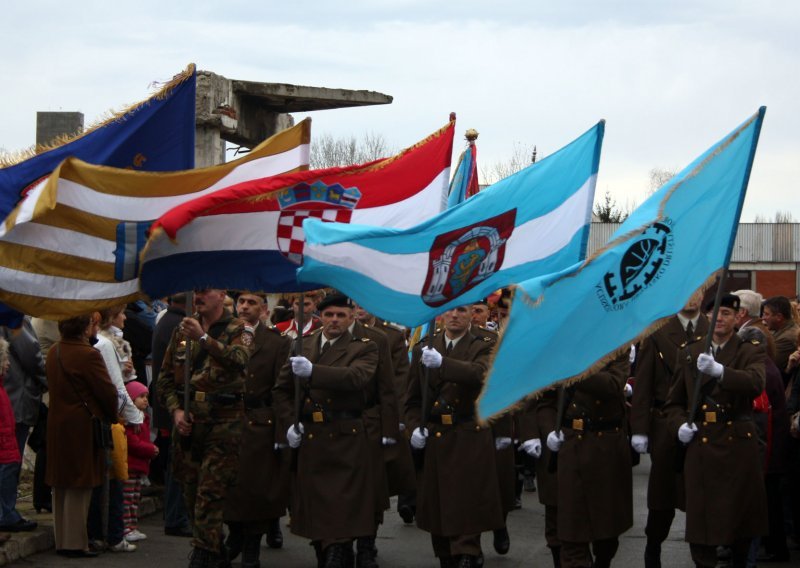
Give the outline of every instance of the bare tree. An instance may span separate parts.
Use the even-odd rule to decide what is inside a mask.
[[[791,212],[787,211],[777,211],[774,216],[774,220],[772,220],[766,216],[761,214],[756,214],[754,221],[756,223],[794,223],[795,221]]]
[[[669,181],[676,175],[677,171],[673,169],[659,168],[661,167],[653,167],[649,173],[649,186],[647,196],[651,195],[654,193]]]
[[[616,201],[611,195],[610,191],[606,190],[604,197],[602,202],[595,204],[593,212],[597,221],[604,222],[619,223],[624,221],[630,214],[633,208],[632,204],[627,204],[624,208],[617,205]]]
[[[532,163],[535,150],[535,146],[530,146],[519,143],[515,143],[511,157],[505,160],[495,162],[489,165],[480,168],[481,176],[485,184],[492,184],[513,174],[523,169]]]
[[[396,153],[388,145],[383,135],[374,133],[365,133],[359,140],[355,136],[336,138],[332,134],[327,133],[312,139],[310,151],[310,167],[314,169],[359,164],[375,160]]]

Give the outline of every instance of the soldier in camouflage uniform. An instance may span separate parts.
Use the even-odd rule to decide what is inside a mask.
[[[190,567],[215,566],[221,557],[221,552],[224,501],[227,489],[236,480],[244,407],[243,396],[246,367],[248,363],[252,334],[242,321],[233,317],[223,306],[225,291],[206,288],[195,293],[196,316],[184,318],[173,333],[164,358],[157,385],[162,404],[173,416],[174,474],[183,484],[185,501],[193,524],[194,536]],[[183,408],[184,394],[184,371],[187,358],[192,367],[189,391],[189,409]]]

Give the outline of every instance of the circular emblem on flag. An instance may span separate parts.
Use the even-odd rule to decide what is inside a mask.
[[[305,219],[314,218],[329,222],[349,223],[354,209],[361,197],[361,192],[356,188],[343,188],[339,183],[328,186],[319,180],[310,185],[304,182],[282,191],[278,196],[280,211],[277,233],[277,248],[289,260],[298,265],[302,263],[305,240],[302,224]]]
[[[488,278],[500,269],[504,260],[506,242],[513,232],[515,224],[516,208],[502,214],[456,230],[437,236],[430,250],[428,271],[422,292],[422,301],[431,306],[440,306],[459,296]]]
[[[602,284],[597,286],[599,298],[605,309],[611,311],[624,309],[624,305],[660,278],[670,261],[673,247],[673,235],[670,222],[668,218],[663,222],[657,222],[646,228],[638,237],[631,241],[621,259],[618,271],[605,273]]]

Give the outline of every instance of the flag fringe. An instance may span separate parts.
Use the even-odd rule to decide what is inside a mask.
[[[61,135],[46,144],[32,146],[26,149],[0,154],[0,169],[12,166],[38,155],[72,142],[114,122],[125,120],[128,115],[138,110],[153,100],[164,100],[179,86],[194,75],[196,68],[195,63],[190,63],[185,70],[174,76],[171,80],[162,83],[156,82],[151,85],[160,86],[159,90],[146,99],[128,106],[118,111],[111,110],[106,112],[90,126],[79,134]]]
[[[479,421],[485,424],[494,422],[507,414],[524,412],[530,404],[539,398],[547,391],[557,386],[563,385],[568,387],[581,381],[600,371],[611,361],[619,357],[634,344],[654,333],[669,322],[673,315],[669,315],[654,322],[634,338],[602,357],[581,373],[552,383],[538,389],[506,408],[485,418],[481,417]],[[714,285],[721,269],[713,272],[699,288],[692,295],[699,291],[703,294]],[[503,337],[502,332],[490,356],[489,369],[493,368],[495,357],[499,350]],[[485,383],[475,405],[476,416],[479,403],[486,391],[489,383]],[[523,301],[530,306],[534,306],[541,302],[541,297],[536,300],[534,304],[528,303],[534,301],[528,296],[524,294]],[[714,330],[709,330],[710,334]]]

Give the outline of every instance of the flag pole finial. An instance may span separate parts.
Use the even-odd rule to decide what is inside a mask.
[[[449,117],[449,119],[451,122],[456,120],[456,113],[454,112],[450,112]]]
[[[467,141],[471,144],[473,144],[477,139],[479,135],[478,131],[474,129],[468,129],[465,133],[465,137]]]

